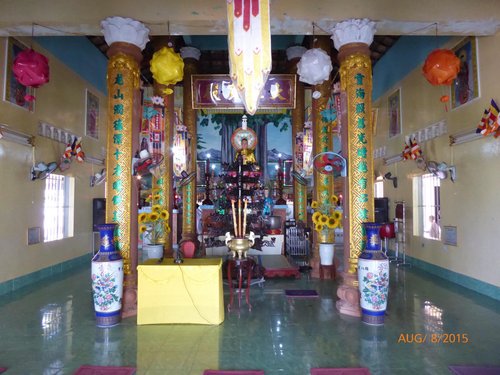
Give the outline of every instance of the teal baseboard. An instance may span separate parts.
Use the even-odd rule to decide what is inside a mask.
[[[85,264],[90,264],[91,258],[91,254],[86,254],[79,257],[54,265],[20,277],[0,283],[0,296],[7,294],[19,289],[36,283],[49,277],[57,275]]]
[[[417,268],[444,279],[489,297],[500,301],[500,287],[495,286],[473,278],[447,269],[421,260],[410,256],[406,255],[406,262]],[[390,250],[389,251],[389,256],[395,256],[395,252]]]

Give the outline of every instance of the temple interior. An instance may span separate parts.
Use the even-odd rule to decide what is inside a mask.
[[[191,0],[184,4],[151,0],[146,10],[129,1],[96,4],[73,1],[36,4],[25,0],[0,4],[0,83],[4,93],[0,102],[0,177],[3,182],[0,218],[0,314],[1,318],[0,374],[29,374],[324,375],[333,374],[500,374],[500,358],[496,344],[500,338],[500,256],[496,246],[500,116],[496,63],[500,57],[500,21],[493,0],[478,0],[475,5],[448,0],[403,6],[395,1],[377,0],[368,6],[362,2],[282,2],[234,0],[219,4]]]

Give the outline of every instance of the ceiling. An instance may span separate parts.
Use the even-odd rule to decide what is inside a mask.
[[[0,5],[0,36],[15,36],[30,35],[41,36],[72,35],[87,36],[104,54],[107,48],[102,36],[100,21],[111,16],[129,17],[141,21],[150,31],[149,35],[150,41],[143,52],[144,60],[141,68],[144,80],[151,82],[149,70],[149,59],[156,48],[167,40],[172,42],[176,50],[185,45],[197,47],[202,53],[198,71],[204,73],[228,73],[227,41],[226,0],[186,0],[182,2],[171,0],[151,0],[143,4],[133,0],[46,0],[42,1],[24,0],[1,0]],[[500,28],[500,14],[498,10],[498,0],[418,0],[271,0],[270,7],[273,56],[273,73],[289,72],[285,49],[292,45],[302,45],[309,49],[313,46],[312,35],[328,35],[338,22],[353,18],[368,18],[376,22],[376,35],[370,48],[373,65],[380,59],[401,35],[472,35],[479,36],[496,34]],[[336,52],[332,44],[332,61],[336,70]]]
[[[179,51],[181,47],[189,45],[198,48],[201,52],[200,59],[197,67],[199,74],[229,74],[229,63],[227,47],[227,36],[217,35],[208,36],[175,36],[166,38],[163,36],[151,36],[150,39],[143,52],[143,60],[141,66],[141,75],[142,79],[145,84],[152,84],[153,80],[150,68],[150,60],[155,51],[160,47],[166,45],[170,41],[175,51]],[[313,36],[276,35],[271,37],[272,53],[272,74],[290,73],[290,64],[287,58],[286,49],[291,46],[297,45],[301,45],[307,48],[312,48],[313,44]],[[382,57],[397,40],[400,36],[384,36],[376,35],[370,48],[372,64],[373,66]],[[106,43],[103,36],[87,36],[90,41],[105,55],[109,47]],[[333,47],[332,41],[332,77],[336,77],[339,66],[336,56],[337,52]]]

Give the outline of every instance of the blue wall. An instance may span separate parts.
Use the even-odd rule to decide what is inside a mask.
[[[402,36],[376,64],[373,69],[373,86],[372,101],[376,100],[417,67],[422,66],[428,54],[433,50],[440,47],[452,38],[448,36],[443,37],[429,36]]]
[[[107,59],[86,37],[64,36],[54,37],[36,37],[35,41],[55,56],[82,78],[91,84],[105,95],[107,94],[106,83],[107,63]]]

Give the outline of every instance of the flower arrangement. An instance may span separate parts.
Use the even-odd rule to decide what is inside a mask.
[[[323,237],[319,238],[321,242],[333,242],[334,229],[342,227],[342,212],[336,209],[339,200],[336,195],[332,195],[331,197],[327,198],[320,202],[313,200],[311,206],[314,212],[312,216],[312,220],[314,225],[314,230]]]
[[[140,225],[139,230],[140,233],[143,237],[143,239],[148,238],[151,245],[161,244],[164,240],[165,234],[169,232],[170,228],[168,223],[169,215],[168,211],[162,208],[161,204],[153,204],[152,207],[151,213],[141,213],[138,217],[138,221]],[[161,201],[161,195],[156,193],[152,195],[151,201],[154,203]]]

